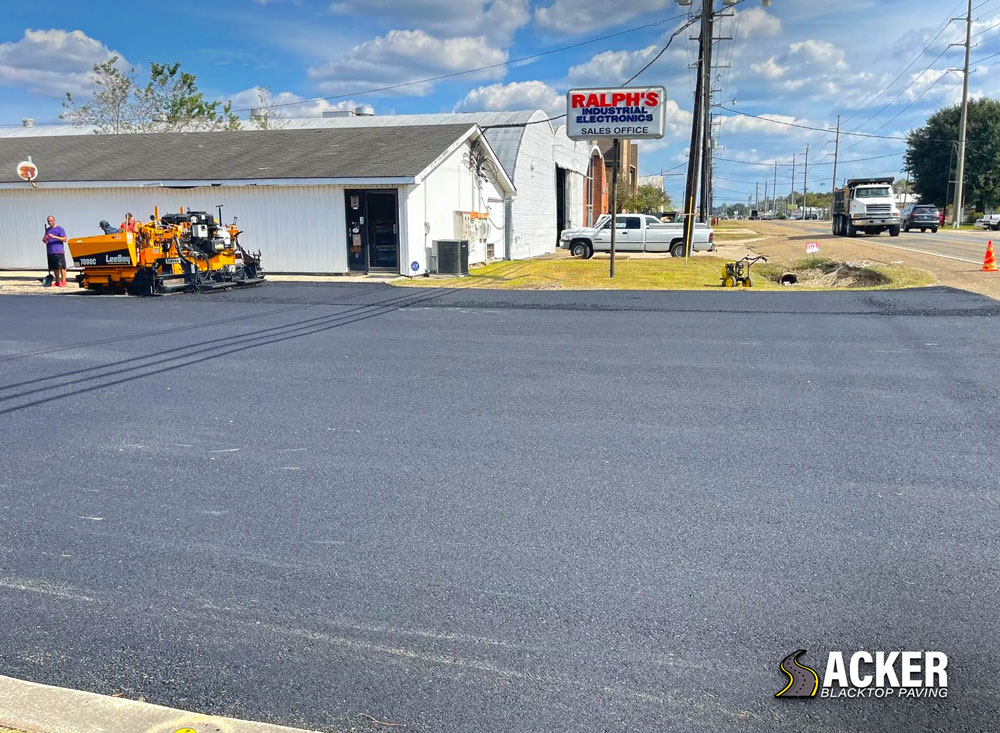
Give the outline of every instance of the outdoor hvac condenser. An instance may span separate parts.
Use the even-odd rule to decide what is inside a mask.
[[[434,246],[437,264],[437,270],[438,274],[462,275],[468,275],[469,269],[469,240],[434,240]]]

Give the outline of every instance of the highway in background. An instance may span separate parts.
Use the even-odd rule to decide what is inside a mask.
[[[982,264],[988,241],[994,240],[1000,245],[1000,232],[940,229],[937,233],[913,231],[901,234],[897,237],[890,237],[887,232],[876,236],[860,235],[853,240],[832,235],[830,222],[826,221],[790,222],[791,225],[804,231],[815,237],[816,241],[833,240],[851,241],[888,248],[894,248],[980,264]]]

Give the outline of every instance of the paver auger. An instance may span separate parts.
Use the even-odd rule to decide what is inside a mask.
[[[239,243],[240,231],[235,223],[225,227],[210,213],[180,209],[180,213],[160,216],[157,209],[149,222],[142,225],[137,232],[122,232],[72,239],[67,242],[75,264],[82,266],[84,271],[75,278],[81,287],[97,292],[124,291],[133,295],[160,295],[172,292],[198,292],[260,284],[264,281],[259,252],[249,253]]]

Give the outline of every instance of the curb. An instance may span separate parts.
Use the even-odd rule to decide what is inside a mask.
[[[318,733],[320,732],[201,714],[130,700],[46,685],[0,676],[0,724],[32,733],[181,733],[300,733]]]

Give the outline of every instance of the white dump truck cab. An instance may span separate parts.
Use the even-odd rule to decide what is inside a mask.
[[[900,213],[895,201],[892,188],[893,177],[881,178],[857,179],[848,180],[844,188],[835,190],[833,213],[833,234],[840,236],[857,236],[861,231],[875,236],[888,229],[890,236],[898,236],[900,231]]]

